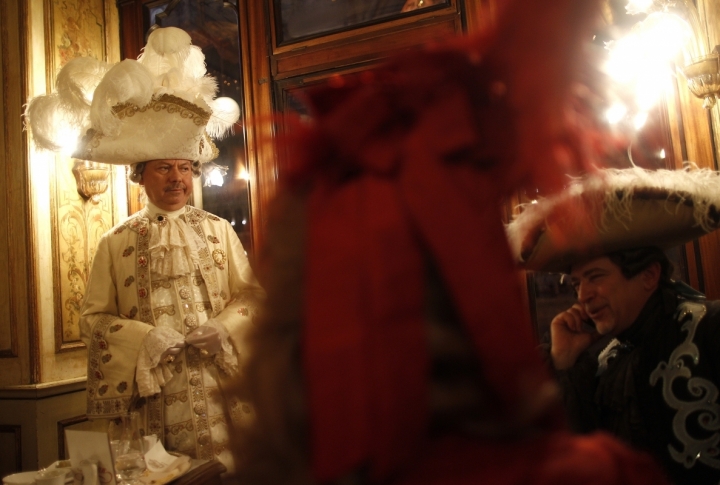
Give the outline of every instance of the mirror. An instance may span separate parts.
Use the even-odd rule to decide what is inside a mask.
[[[191,204],[228,220],[235,230],[248,253],[252,252],[249,173],[246,164],[246,147],[242,122],[244,118],[241,50],[239,40],[238,10],[235,1],[209,0],[171,0],[144,5],[145,33],[146,37],[153,28],[174,26],[183,29],[191,36],[193,44],[199,46],[204,53],[208,73],[218,80],[218,96],[230,97],[238,103],[242,115],[234,130],[234,134],[215,142],[220,154],[214,161],[220,168],[204,174],[201,183],[196,185]]]

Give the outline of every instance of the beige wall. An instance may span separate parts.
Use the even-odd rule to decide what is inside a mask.
[[[54,74],[71,58],[86,54],[111,63],[119,61],[119,32],[117,12],[114,0],[18,0],[0,3],[0,112],[4,115],[0,134],[0,193],[4,199],[0,204],[4,212],[0,218],[0,308],[0,477],[18,469],[33,470],[48,465],[58,458],[63,428],[85,426],[85,396],[86,350],[79,339],[78,311],[98,237],[127,213],[123,167],[113,168],[109,189],[96,204],[81,197],[77,191],[70,158],[35,150],[21,122],[22,107],[30,97],[52,91]]]

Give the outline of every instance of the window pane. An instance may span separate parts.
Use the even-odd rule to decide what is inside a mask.
[[[319,35],[362,26],[378,21],[400,16],[416,10],[441,5],[448,5],[448,0],[274,0],[275,20],[278,44],[283,44]]]

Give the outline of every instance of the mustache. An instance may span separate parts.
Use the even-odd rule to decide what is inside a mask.
[[[185,184],[181,182],[174,182],[176,183],[172,183],[165,186],[165,191],[179,189],[183,189],[183,190],[187,188]]]

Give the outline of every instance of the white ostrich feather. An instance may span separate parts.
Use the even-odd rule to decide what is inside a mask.
[[[188,48],[192,43],[190,35],[183,30],[175,27],[167,27],[154,30],[150,33],[145,51],[152,51],[161,56],[171,55],[184,50]]]
[[[91,107],[90,118],[93,127],[105,135],[116,135],[121,123],[112,111],[113,106],[122,103],[130,103],[140,107],[146,106],[152,99],[154,82],[151,74],[143,65],[134,60],[126,59],[113,66],[107,73],[96,89]]]
[[[192,45],[183,64],[184,71],[187,76],[195,78],[202,78],[207,72],[205,61],[205,57],[202,50],[199,46]]]
[[[212,101],[217,91],[217,82],[212,76],[205,76],[198,78],[193,78],[183,77],[180,70],[174,68],[155,79],[155,91],[157,95],[164,94],[171,94],[182,98],[194,103],[201,99],[206,104]]]
[[[155,90],[156,94],[172,94],[177,90],[184,90],[183,88],[182,73],[180,69],[176,68],[171,68],[166,72],[155,77]]]
[[[90,57],[80,57],[71,60],[59,71],[56,81],[56,90],[65,109],[79,123],[87,118],[95,89],[109,69],[109,64]]]
[[[239,118],[240,114],[240,110],[238,105],[232,98],[222,97],[211,101],[209,105],[212,111],[212,114],[206,128],[206,132],[213,138],[219,139],[229,133],[232,133],[232,128]]]
[[[73,132],[69,137],[74,141],[76,140],[81,128],[66,121],[75,117],[66,115],[61,98],[56,94],[33,97],[27,105],[24,114],[25,120],[31,130],[34,143],[38,148],[55,151],[61,151],[68,140],[69,132]],[[65,127],[64,131],[59,130],[59,127]]]
[[[206,72],[204,57],[200,48],[191,44],[190,36],[180,29],[172,27],[154,30],[148,38],[148,43],[137,60],[144,65],[156,76],[160,76],[174,68],[179,69],[182,73],[182,78],[198,78],[203,76]]]
[[[26,124],[39,148],[71,153],[75,156],[106,163],[123,164],[155,158],[180,157],[205,162],[217,156],[218,151],[211,139],[223,136],[231,131],[240,114],[238,104],[230,98],[215,99],[219,86],[214,77],[207,74],[203,53],[200,47],[192,45],[190,36],[181,29],[170,27],[153,31],[141,56],[136,60],[127,59],[111,66],[90,57],[73,59],[57,74],[56,93],[37,97],[29,101],[24,115]],[[157,110],[144,110],[150,102],[165,94],[176,96],[211,114],[207,127],[172,109],[161,107]],[[116,113],[118,105],[129,105],[121,119]]]
[[[636,191],[646,189],[658,189],[667,195],[667,200],[688,200],[692,202],[695,224],[707,232],[717,229],[717,221],[712,219],[710,206],[720,207],[720,173],[707,169],[699,169],[689,166],[682,170],[660,170],[650,171],[639,168],[621,169],[607,169],[597,174],[573,180],[568,188],[555,196],[532,203],[522,205],[523,211],[506,228],[509,242],[514,254],[520,254],[524,236],[537,227],[559,206],[590,208],[585,211],[578,211],[572,215],[579,220],[583,218],[600,229],[604,228],[610,219],[617,220],[628,228],[632,223],[632,202]]]
[[[149,70],[154,77],[158,77],[177,67],[172,65],[167,58],[154,54],[155,53],[149,54],[145,52],[138,57],[138,61]]]
[[[217,81],[214,77],[210,76],[204,76],[196,80],[197,82],[195,88],[196,93],[207,103],[210,104],[215,97],[217,93],[218,89],[218,85]]]

